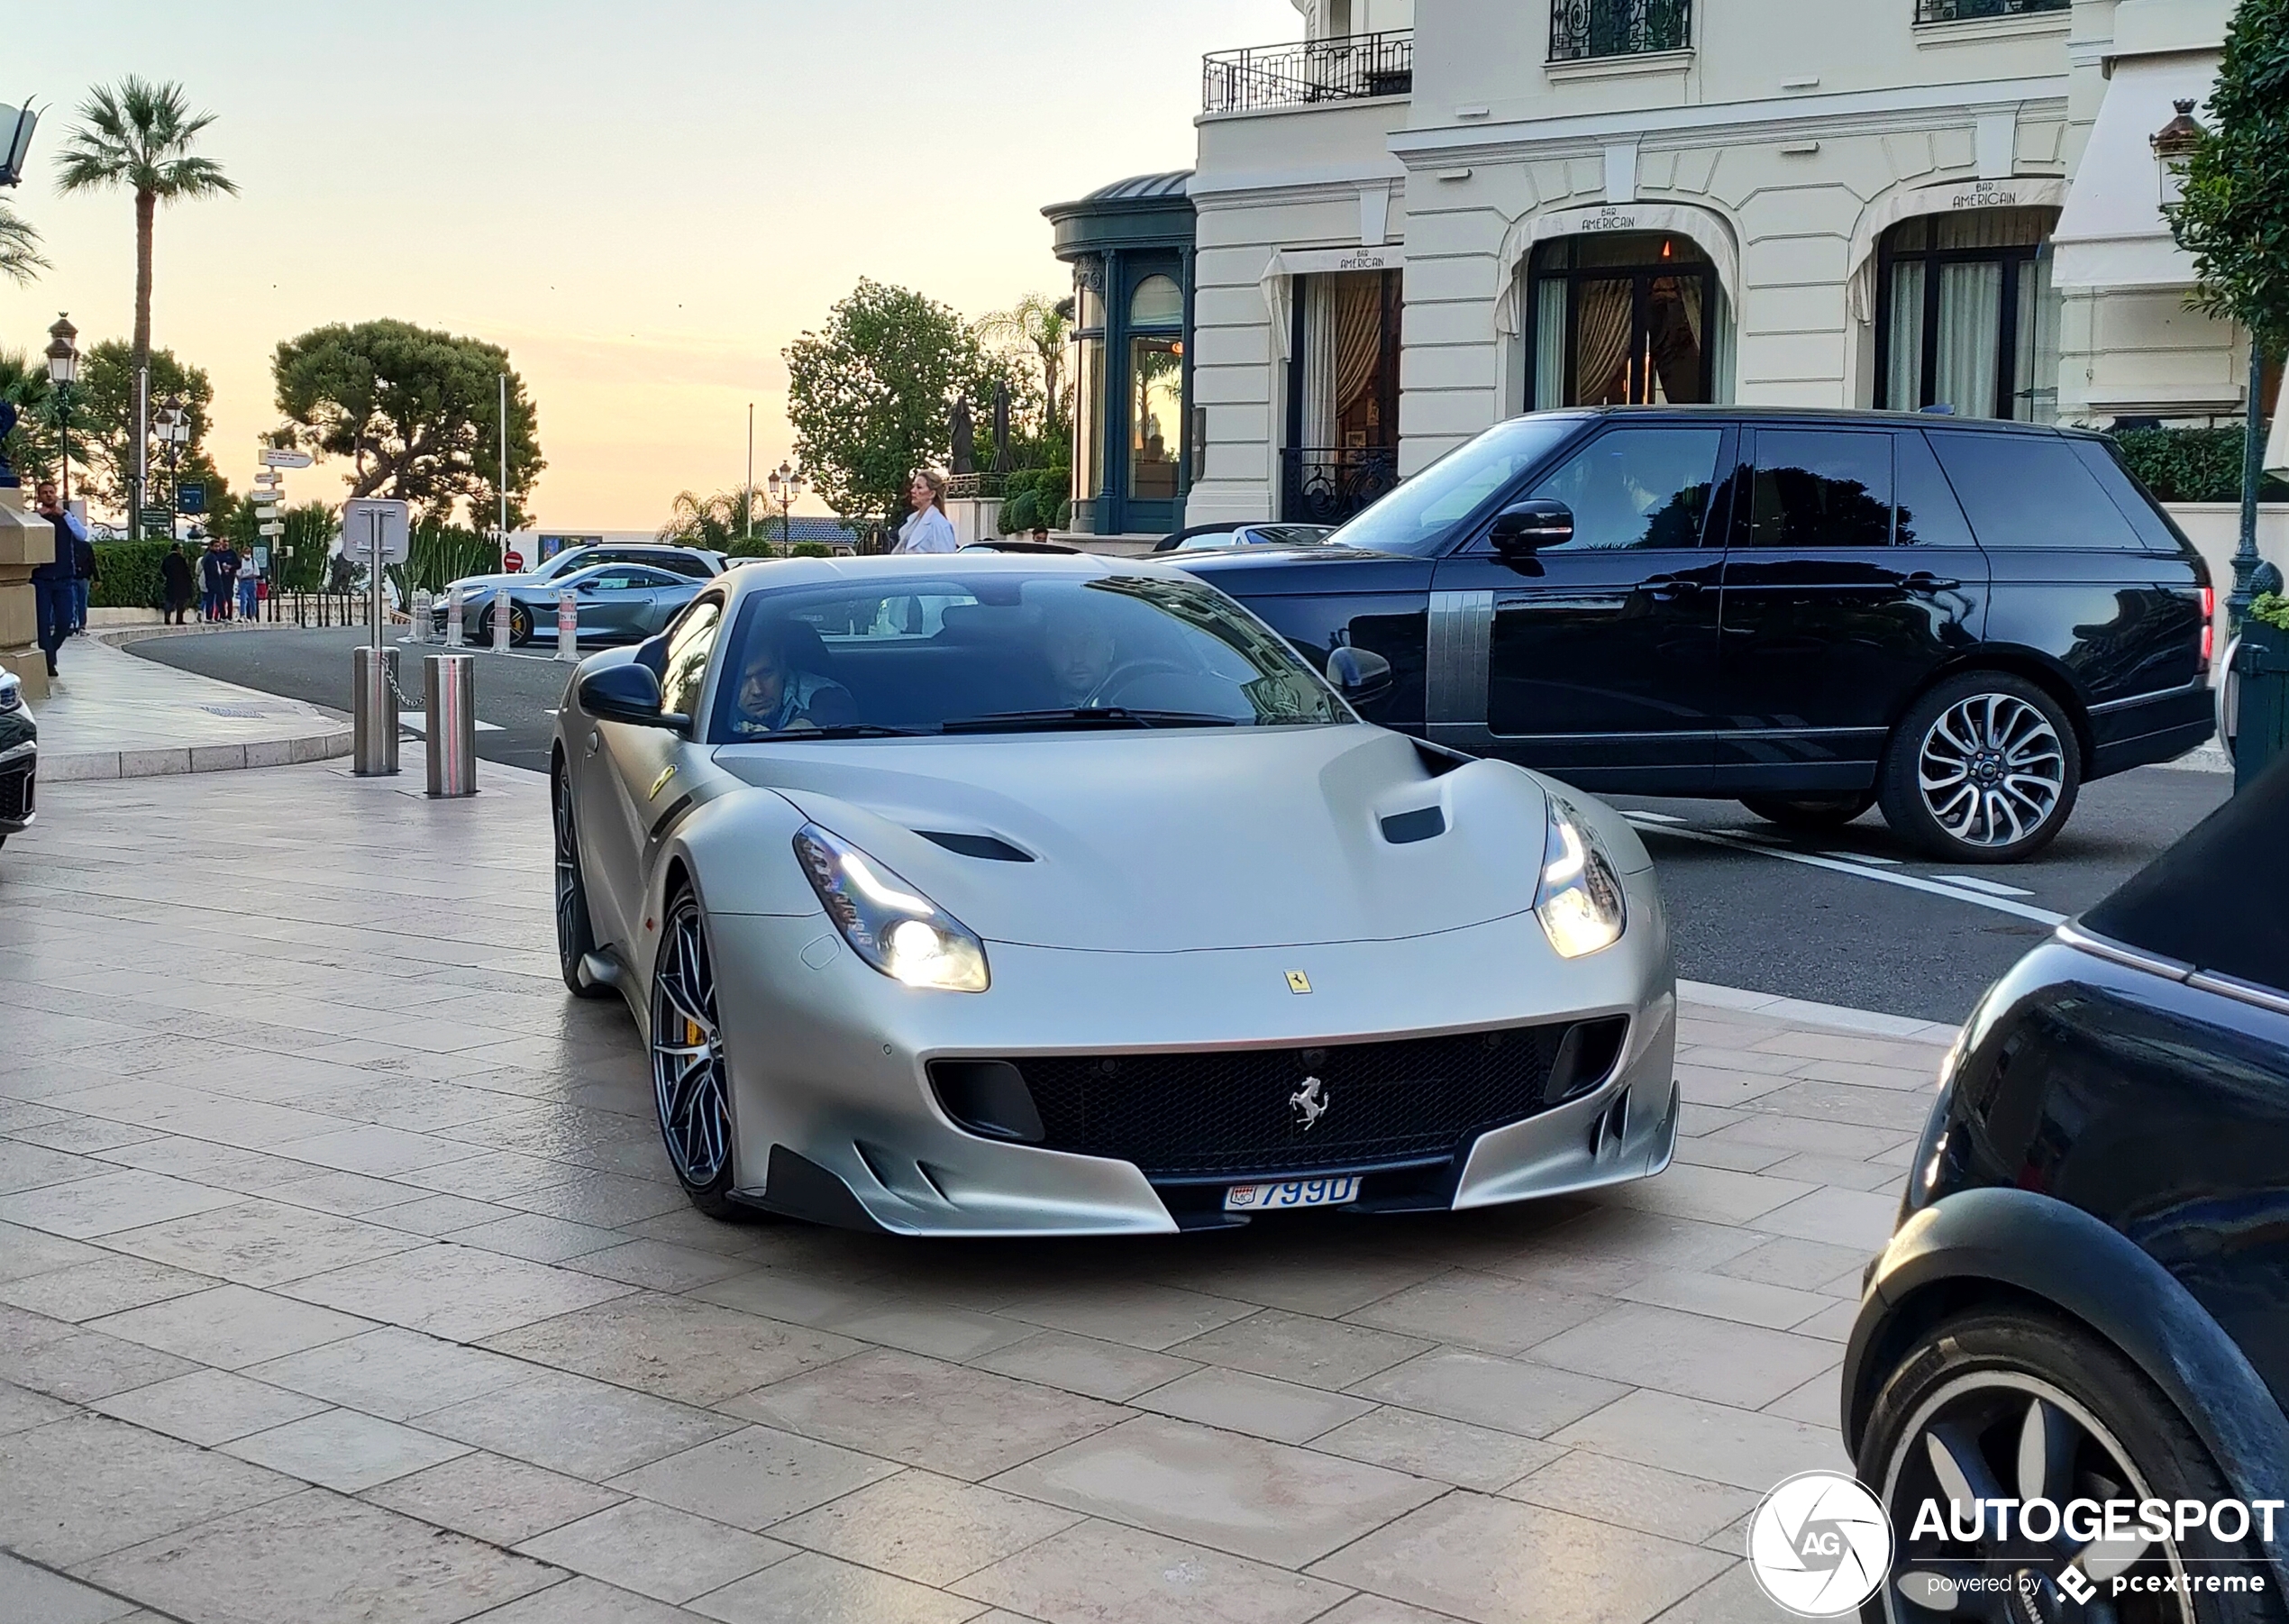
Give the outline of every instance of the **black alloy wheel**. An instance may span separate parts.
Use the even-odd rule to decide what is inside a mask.
[[[711,1217],[728,1220],[741,1215],[730,1199],[734,1172],[728,1072],[717,1009],[714,972],[704,917],[693,892],[679,890],[667,908],[651,998],[651,1057],[657,1111],[671,1165],[692,1204]]]
[[[1741,805],[1756,817],[1783,828],[1809,832],[1832,831],[1856,819],[1875,804],[1876,797],[1874,790],[1848,796],[1814,797],[1752,796],[1741,798]]]
[[[1940,683],[1914,705],[1893,734],[1879,779],[1877,795],[1893,833],[1943,862],[2003,864],[2029,858],[2056,839],[2072,815],[2081,786],[2081,750],[2075,730],[2056,700],[2035,685],[2006,672],[1972,671]]]
[[[534,622],[531,609],[512,601],[510,607],[510,640],[512,646],[524,647],[531,644],[534,633]]]
[[[1866,1624],[1938,1624],[1946,1619],[1983,1619],[1993,1624],[2235,1624],[2273,1618],[2252,1594],[2191,1595],[2148,1584],[2188,1574],[2257,1575],[2267,1571],[2252,1541],[2228,1546],[2198,1528],[2184,1540],[2147,1541],[2134,1525],[2129,1539],[2032,1538],[2015,1514],[1999,1534],[1992,1508],[1975,1541],[1913,1532],[1926,1500],[1972,1527],[1972,1500],[2043,1500],[2060,1509],[2077,1500],[2229,1500],[2231,1493],[2183,1417],[2123,1356],[2079,1326],[2028,1310],[2000,1308],[1974,1312],[1936,1327],[1909,1350],[1879,1392],[1859,1453],[1858,1474],[1885,1505],[1899,1545],[1891,1578],[1862,1611]],[[2002,1587],[1970,1592],[1961,1582],[1975,1579]],[[2115,1595],[2118,1576],[2141,1587]]]
[[[613,995],[609,987],[585,981],[580,973],[581,962],[597,948],[579,860],[570,785],[564,763],[559,760],[552,776],[553,897],[561,973],[568,990],[579,998],[604,998]]]

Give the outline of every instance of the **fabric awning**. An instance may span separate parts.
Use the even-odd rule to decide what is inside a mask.
[[[2161,173],[2149,140],[2175,116],[2176,100],[2206,101],[2215,85],[2221,59],[2217,51],[2188,51],[2118,60],[2055,234],[2054,285],[2067,289],[2155,289],[2190,287],[2195,279],[2192,258],[2177,248],[2162,214]]]

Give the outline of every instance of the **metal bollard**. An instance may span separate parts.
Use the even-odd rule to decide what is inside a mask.
[[[395,681],[398,652],[393,647],[376,648],[363,643],[353,650],[353,772],[359,776],[386,776],[398,773],[398,718]]]
[[[494,652],[506,652],[510,647],[512,611],[507,587],[496,587],[493,595],[491,646]]]
[[[446,638],[445,646],[451,649],[460,649],[465,645],[465,615],[462,591],[454,588],[448,594]]]
[[[408,629],[402,642],[414,644],[428,643],[433,600],[432,595],[424,589],[417,589],[412,594]]]
[[[426,792],[430,798],[461,798],[477,793],[474,747],[474,658],[465,653],[428,655],[424,660],[424,697],[426,714]]]
[[[578,647],[579,616],[576,593],[567,590],[557,595],[557,620],[558,645],[556,659],[561,661],[578,662],[579,657]]]

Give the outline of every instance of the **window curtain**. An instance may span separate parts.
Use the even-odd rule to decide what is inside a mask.
[[[1903,260],[1893,265],[1889,333],[1889,361],[1885,405],[1892,410],[1915,411],[1923,406],[1922,390],[1923,321],[1926,267],[1921,260]]]
[[[1336,334],[1334,416],[1340,418],[1372,388],[1382,352],[1382,291],[1379,275],[1355,274],[1333,278]]]
[[[1935,404],[1951,405],[1959,415],[1985,418],[1996,415],[1999,379],[1998,347],[2004,268],[2000,260],[1940,265],[1937,319],[1938,328],[1938,358],[1934,388]]]
[[[1626,280],[1579,283],[1577,401],[1570,404],[1600,404],[1600,398],[1594,392],[1601,390],[1626,367],[1634,315],[1634,283]]]
[[[2013,415],[2020,421],[2046,424],[2056,421],[2061,355],[2059,333],[2062,306],[2052,282],[2053,255],[2047,243],[2033,261],[2020,266],[2015,373],[2017,394],[2011,404]]]
[[[1565,398],[1565,348],[1569,320],[1568,283],[1564,278],[1547,278],[1538,280],[1533,405],[1535,410],[1549,410],[1573,404]]]
[[[1316,276],[1306,278],[1303,370],[1301,383],[1301,421],[1299,425],[1300,449],[1311,452],[1331,450],[1336,436],[1336,287],[1332,277]]]

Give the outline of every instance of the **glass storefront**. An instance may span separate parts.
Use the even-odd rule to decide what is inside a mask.
[[[1128,495],[1137,499],[1172,501],[1181,494],[1180,461],[1182,433],[1182,294],[1174,278],[1151,274],[1138,283],[1130,300],[1128,449]]]
[[[1292,522],[1340,523],[1396,482],[1403,279],[1397,270],[1318,273],[1300,279],[1295,309],[1295,363],[1290,370],[1290,406],[1280,516]]]
[[[1529,403],[1533,410],[1577,406],[1701,404],[1720,398],[1722,374],[1728,370],[1730,330],[1716,269],[1704,251],[1683,236],[1655,233],[1585,233],[1548,242],[1536,252],[1530,274],[1533,342]]]
[[[1878,249],[1878,406],[1910,411],[1944,405],[1962,415],[2048,423],[2056,418],[2061,301],[2052,284],[2049,234],[2057,215],[2048,209],[1987,209],[1908,219],[1885,234]]]

